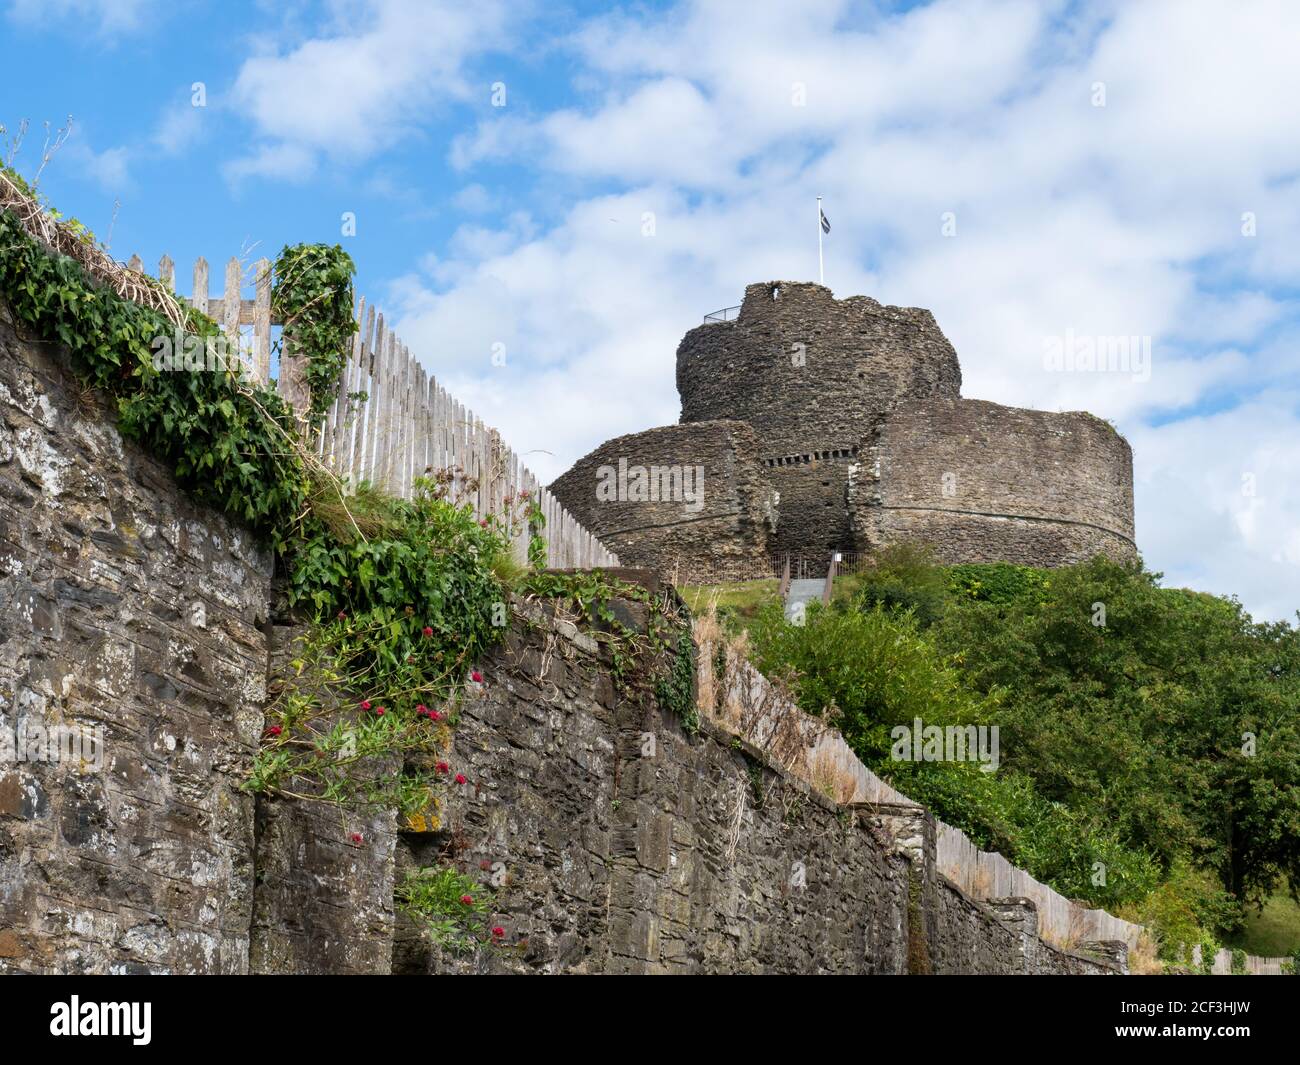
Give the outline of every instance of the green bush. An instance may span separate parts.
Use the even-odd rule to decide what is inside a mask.
[[[1152,853],[1166,870],[1181,858],[1213,870],[1239,904],[1266,897],[1300,868],[1300,637],[1289,625],[1255,625],[1236,601],[1157,585],[1157,577],[1138,566],[1099,559],[1054,571],[1041,595],[1025,595],[1011,604],[978,600],[954,601],[932,631],[937,645],[960,660],[965,682],[977,693],[996,693],[1006,766],[1033,778],[1041,794],[1113,827],[1130,846]]]
[[[763,672],[793,681],[798,703],[806,712],[829,717],[864,760],[876,761],[889,757],[889,728],[921,718],[928,724],[976,724],[988,718],[986,701],[963,687],[960,674],[944,660],[910,614],[894,616],[880,606],[868,611],[839,611],[810,604],[805,625],[788,625],[779,602],[760,608],[750,626],[756,663]]]
[[[1111,906],[1151,899],[1146,921],[1187,945],[1234,933],[1247,901],[1266,897],[1300,872],[1300,637],[1290,625],[1253,623],[1235,600],[1159,586],[1159,575],[1102,557],[1053,571],[1003,564],[936,567],[924,550],[900,548],[863,573],[857,611],[811,610],[805,627],[786,626],[778,609],[763,610],[748,624],[760,669],[789,679],[804,710],[833,716],[863,761],[983,846],[998,850],[1067,895]],[[889,728],[918,716],[927,724],[997,724],[1003,765],[994,775],[975,766],[888,761]]]
[[[942,615],[948,595],[947,578],[944,570],[935,563],[932,551],[928,548],[904,544],[886,548],[876,555],[873,566],[864,568],[859,575],[859,606],[868,613],[878,607],[894,613],[911,612],[920,627],[927,627]]]
[[[959,600],[972,600],[1006,605],[1025,600],[1042,602],[1050,586],[1050,571],[1007,563],[967,564],[953,566],[948,569],[947,589],[950,595]]]
[[[1161,880],[1142,898],[1131,901],[1115,911],[1117,916],[1146,926],[1156,932],[1158,939],[1158,956],[1165,961],[1185,964],[1190,962],[1193,946],[1208,943],[1207,929],[1226,934],[1239,922],[1240,909],[1209,871],[1194,868],[1186,858],[1179,858],[1162,876]]]

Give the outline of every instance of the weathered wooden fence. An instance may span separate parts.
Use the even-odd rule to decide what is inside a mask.
[[[525,558],[529,533],[522,519],[526,500],[535,500],[544,517],[549,566],[576,568],[618,565],[618,558],[571,516],[492,429],[444,389],[411,354],[376,308],[361,297],[356,304],[357,331],[341,377],[339,391],[314,442],[321,457],[350,487],[366,480],[394,495],[409,499],[416,476],[444,474],[452,499],[470,503],[479,519],[495,515],[512,521],[517,528],[514,548],[521,561]],[[238,258],[231,258],[225,266],[223,296],[209,295],[209,264],[201,257],[194,266],[192,294],[187,302],[220,323],[226,336],[243,354],[248,374],[263,384],[272,384],[271,351],[279,322],[271,312],[272,266],[263,258],[251,264],[253,299],[244,298],[245,266]],[[302,377],[290,366],[275,375],[275,385],[285,399],[300,410],[306,398]],[[157,276],[175,290],[174,262],[164,255]],[[138,255],[127,265],[143,273]],[[240,327],[252,327],[246,337]]]
[[[1244,959],[1243,975],[1281,975],[1286,974],[1285,966],[1290,962],[1289,957],[1263,957],[1246,955]],[[1222,947],[1216,953],[1212,963],[1212,974],[1217,975],[1232,974],[1232,950]],[[1202,947],[1197,944],[1192,953],[1192,964],[1199,969],[1202,962]]]
[[[1066,898],[1015,866],[999,853],[980,850],[963,832],[941,821],[936,821],[936,868],[974,898],[1022,897],[1031,899],[1037,906],[1041,933],[1048,940],[1062,946],[1084,941],[1113,940],[1126,942],[1131,950],[1135,950],[1145,930],[1143,926],[1115,917],[1104,910],[1084,906]]]

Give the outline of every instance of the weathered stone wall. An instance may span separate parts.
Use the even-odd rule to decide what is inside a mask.
[[[1089,414],[1024,410],[976,400],[933,399],[896,408],[863,440],[849,490],[850,513],[859,546],[866,551],[902,541],[930,543],[941,560],[950,563],[1004,561],[1044,566],[1066,565],[1103,553],[1124,559],[1135,555],[1131,449],[1111,425]]]
[[[397,835],[396,812],[389,808],[343,811],[325,804],[257,796],[254,864],[257,876],[252,917],[249,972],[269,974],[385,974],[391,971],[394,921],[394,858]],[[306,626],[277,623],[269,628],[271,684],[301,681],[291,664]],[[400,756],[387,757],[386,768],[393,773],[401,771]]]
[[[486,886],[495,868],[508,877],[498,918],[508,931],[509,953],[485,952],[464,960],[443,956],[400,914],[393,960],[395,972],[472,971],[494,968],[583,973],[604,971],[609,950],[613,843],[619,784],[617,700],[609,671],[598,666],[597,642],[569,623],[552,620],[549,611],[541,607],[525,611],[481,671],[486,683],[477,696],[464,701],[453,744],[450,773],[463,773],[468,782],[447,795],[439,832],[401,834],[398,880],[417,867],[443,866],[452,861]]]
[[[771,542],[772,550],[779,556],[788,552],[828,558],[831,551],[853,550],[855,546],[848,508],[848,477],[857,447],[848,449],[812,452],[779,460],[769,460],[765,471],[777,495],[779,520]]]
[[[0,303],[0,727],[30,736],[33,728],[104,729],[103,762],[0,762],[0,971],[115,972],[241,972],[247,969],[253,886],[254,799],[239,789],[260,733],[267,657],[261,625],[268,601],[270,558],[241,529],[188,501],[165,469],[117,433],[109,405],[81,389],[67,370],[66,352],[19,339],[6,307]]]
[[[856,446],[881,413],[906,398],[957,397],[962,379],[956,353],[926,309],[885,306],[863,295],[837,301],[827,287],[810,283],[770,282],[748,285],[736,320],[702,325],[687,332],[677,351],[677,385],[682,400],[682,423],[734,418],[755,427],[763,458]]]
[[[934,895],[937,903],[936,937],[932,954],[935,975],[1104,975],[1126,973],[1127,950],[1125,944],[1082,944],[1074,950],[1064,950],[1043,941],[1037,933],[1038,918],[1033,902],[1023,898],[997,899],[982,903],[970,898],[956,885],[940,875]]]
[[[847,471],[863,435],[878,423],[882,413],[906,398],[959,395],[961,376],[956,353],[926,309],[885,306],[865,296],[836,301],[829,289],[809,283],[769,282],[747,286],[738,319],[699,326],[686,334],[677,351],[677,384],[682,400],[682,423],[724,418],[741,420],[754,427],[765,474],[780,496],[779,519],[771,547],[775,553],[849,549],[853,546],[846,499]]]
[[[597,536],[630,567],[652,566],[680,583],[746,579],[769,575],[770,534],[776,519],[773,496],[758,459],[758,445],[752,428],[738,421],[716,421],[659,428],[610,440],[583,458],[550,486],[550,490],[580,523]],[[600,495],[602,485],[614,485],[616,498]],[[653,495],[638,491],[642,482]],[[645,482],[639,480],[638,469],[645,472]]]
[[[767,754],[708,719],[695,736],[653,703],[627,701],[610,685],[607,655],[588,634],[535,608],[528,608],[503,647],[483,667],[486,689],[465,705],[454,737],[453,766],[468,782],[449,796],[440,833],[404,834],[398,857],[403,869],[452,863],[484,884],[502,875],[493,918],[506,932],[502,947],[454,957],[430,945],[408,918],[398,916],[394,972],[768,973],[953,973],[969,962],[985,972],[1115,972],[1106,961],[1050,950],[1016,909],[1012,929],[995,908],[977,902],[934,873],[934,819],[912,806],[904,823],[874,802],[840,805],[769,763]],[[918,818],[927,843],[912,838]],[[637,607],[621,608],[634,621]]]
[[[861,812],[847,811],[770,770],[710,727],[694,738],[656,707],[628,704],[610,686],[608,665],[590,638],[562,623],[531,631],[516,625],[508,645],[483,667],[488,690],[466,706],[455,735],[454,759],[470,781],[449,799],[442,837],[415,836],[409,854],[427,865],[452,852],[470,874],[489,878],[479,867],[503,862],[509,879],[498,896],[500,920],[511,948],[462,960],[443,957],[409,934],[399,937],[399,971],[686,972],[905,972],[906,866]]]

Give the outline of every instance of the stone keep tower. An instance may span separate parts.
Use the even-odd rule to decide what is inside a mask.
[[[758,435],[759,459],[776,494],[780,518],[771,548],[777,552],[814,552],[855,548],[846,500],[849,470],[857,461],[860,443],[889,410],[903,402],[960,396],[961,375],[957,354],[926,309],[887,307],[862,295],[837,301],[830,290],[818,284],[782,282],[748,285],[737,319],[705,324],[688,332],[678,348],[676,374],[684,424],[726,418],[748,422]]]
[[[700,583],[768,576],[786,552],[825,561],[833,550],[868,552],[905,541],[929,543],[945,563],[1007,561],[1044,566],[1065,565],[1100,553],[1133,557],[1132,451],[1111,425],[1088,414],[1032,411],[961,398],[959,358],[928,310],[886,306],[862,295],[838,300],[821,284],[767,281],[747,286],[738,315],[716,314],[686,334],[677,351],[676,374],[682,405],[681,423],[616,438],[584,457],[550,487],[566,508],[629,564],[659,568],[672,580]],[[673,486],[704,487],[682,499]]]

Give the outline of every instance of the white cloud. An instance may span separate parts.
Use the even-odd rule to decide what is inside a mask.
[[[280,142],[264,144],[251,153],[224,163],[222,169],[227,179],[235,183],[254,177],[270,178],[293,183],[302,183],[312,176],[316,167],[316,158],[309,148],[296,143]]]
[[[415,132],[433,109],[449,101],[467,101],[480,89],[486,102],[489,85],[477,86],[466,72],[467,61],[501,41],[506,23],[506,5],[500,0],[464,4],[446,0],[374,0],[361,4],[336,5],[328,33],[245,60],[230,93],[234,107],[246,116],[266,143],[247,165],[236,163],[233,173],[270,175],[259,160],[270,152],[296,153],[298,158],[323,154],[347,160],[361,160]]]
[[[458,209],[469,214],[482,214],[492,209],[496,202],[494,198],[482,184],[472,183],[459,190],[453,202]]]
[[[1293,620],[1300,604],[1295,576],[1300,564],[1300,483],[1294,467],[1300,450],[1300,393],[1277,391],[1221,413],[1189,418],[1157,428],[1138,426],[1129,433],[1135,456],[1135,480],[1139,499],[1138,540],[1150,565],[1165,571],[1167,584],[1184,585],[1220,594],[1235,594],[1260,618]]]
[[[64,166],[95,182],[103,191],[111,195],[118,195],[129,191],[133,186],[130,170],[131,151],[122,145],[96,152],[89,144],[83,131],[75,127],[67,142],[52,157],[49,167]],[[28,144],[34,147],[40,147],[29,140]]]
[[[10,0],[9,11],[12,18],[29,25],[47,26],[53,23],[74,21],[83,26],[89,25],[105,35],[115,35],[139,30],[145,23],[146,13],[157,6],[153,0]]]
[[[186,151],[202,138],[206,108],[192,106],[188,99],[184,102],[172,105],[164,110],[154,130],[152,139],[154,146],[166,156],[176,156]]]

